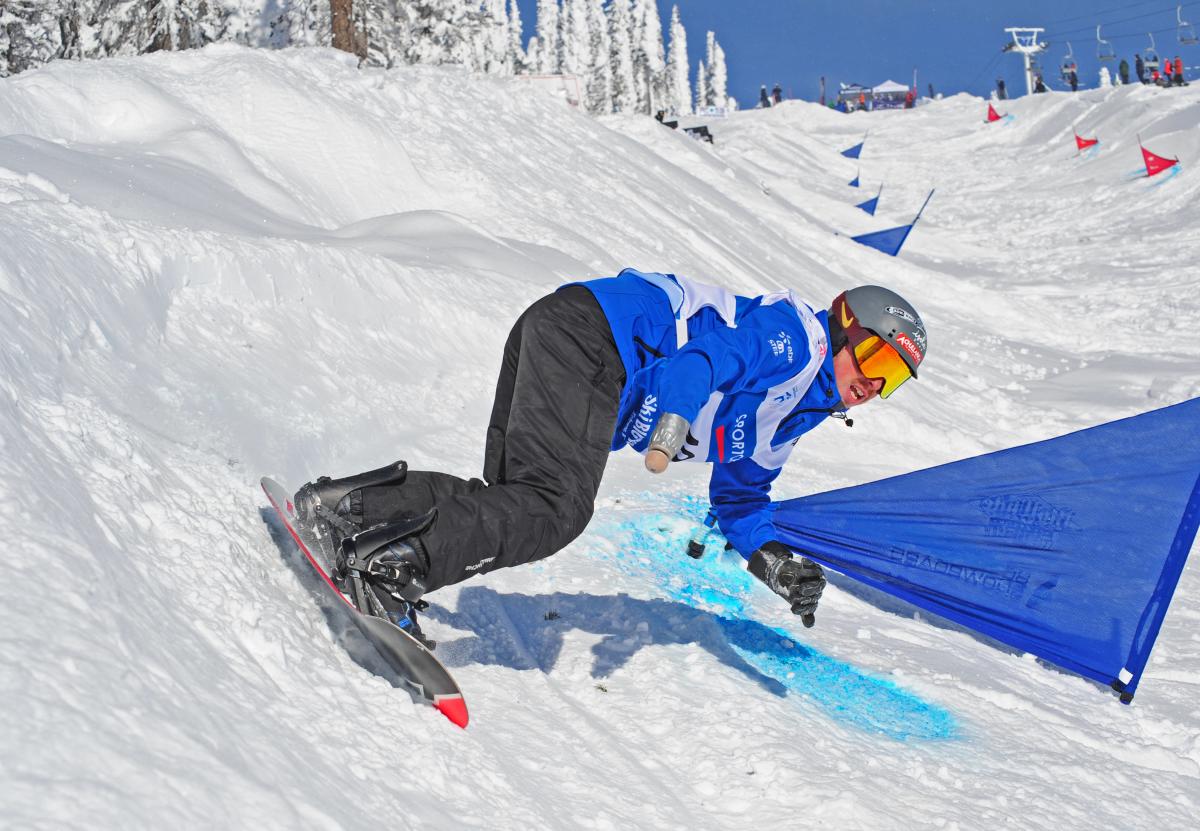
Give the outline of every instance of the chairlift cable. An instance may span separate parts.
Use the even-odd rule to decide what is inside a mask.
[[[1083,19],[1094,19],[1098,15],[1105,14],[1116,11],[1122,11],[1147,5],[1157,0],[1142,0],[1142,2],[1132,3],[1126,3],[1108,8],[1094,11],[1084,14],[1049,21],[1044,25],[1052,25]]]
[[[973,88],[978,79],[989,71],[995,62],[1006,54],[1002,49],[1001,51],[997,52],[971,81],[966,85],[965,89],[969,89]]]
[[[1143,38],[1148,34],[1156,34],[1160,35],[1175,32],[1177,28],[1173,26],[1166,29],[1155,30],[1152,32],[1139,32],[1106,36],[1106,40],[1113,40],[1139,38]]]
[[[1099,22],[1101,26],[1109,26],[1155,16],[1165,11],[1176,10],[1180,4],[1176,4],[1171,7],[1115,20],[1103,21]],[[1086,26],[1079,28],[1047,33],[1043,36],[1047,39],[1058,38],[1064,35],[1089,31],[1095,26]],[[1200,5],[1200,1],[1189,4],[1182,4],[1183,6],[1196,5]]]

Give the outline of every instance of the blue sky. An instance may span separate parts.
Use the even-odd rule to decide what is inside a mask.
[[[689,61],[694,75],[696,63],[704,57],[705,32],[714,30],[727,55],[731,92],[744,107],[754,105],[760,85],[780,83],[789,97],[817,99],[821,74],[832,91],[840,80],[874,85],[887,79],[911,84],[914,66],[922,95],[930,82],[937,92],[987,94],[1001,76],[1013,92],[1023,92],[1022,62],[1016,53],[1000,54],[1010,26],[1044,27],[1050,47],[1042,56],[1045,78],[1052,88],[1063,88],[1058,71],[1070,41],[1079,70],[1081,87],[1097,86],[1099,69],[1095,25],[1102,24],[1102,35],[1132,67],[1134,54],[1148,48],[1152,31],[1161,57],[1182,56],[1189,67],[1200,65],[1200,45],[1180,45],[1176,38],[1176,3],[1161,0],[855,0],[676,0],[689,37]],[[537,0],[519,0],[527,37],[533,33]],[[1200,0],[1183,3],[1183,17],[1200,27]],[[664,27],[669,24],[672,0],[659,0]],[[1114,73],[1117,61],[1107,64]]]

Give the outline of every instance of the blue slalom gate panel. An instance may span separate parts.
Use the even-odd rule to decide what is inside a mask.
[[[848,186],[858,188],[860,185],[860,178],[858,174],[856,174],[856,177],[848,183]]]
[[[860,157],[864,142],[859,142],[859,143],[845,150],[841,151],[842,155],[849,158],[856,159]]]
[[[880,231],[863,234],[851,237],[852,240],[866,246],[873,248],[891,256],[897,256],[912,229],[919,220],[935,191],[931,190],[914,219],[910,224]],[[874,214],[874,209],[867,213]],[[856,207],[864,207],[865,203]]]
[[[1047,440],[857,486],[777,503],[774,520],[782,542],[843,573],[977,631],[1116,689],[1127,704],[1133,698],[1200,523],[1200,403],[1198,399]]]
[[[858,204],[855,206],[874,216],[879,199],[879,197],[877,196]]]
[[[856,242],[878,250],[891,256],[897,256],[912,228],[913,224],[909,224],[881,231],[854,236],[851,238]]]

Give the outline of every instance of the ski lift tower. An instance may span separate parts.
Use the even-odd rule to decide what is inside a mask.
[[[1004,51],[1017,51],[1022,53],[1024,57],[1024,71],[1026,83],[1027,94],[1032,94],[1035,86],[1033,78],[1033,61],[1031,56],[1047,49],[1049,44],[1038,42],[1038,36],[1045,30],[1042,28],[1006,28],[1006,32],[1011,34],[1013,42],[1004,46]]]

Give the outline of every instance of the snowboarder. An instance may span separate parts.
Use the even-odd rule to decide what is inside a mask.
[[[1144,60],[1142,58],[1139,53],[1135,53],[1135,72],[1140,83],[1145,84],[1147,83]]]
[[[771,105],[771,101],[766,88],[765,84],[762,84],[760,90],[759,108],[769,108]]]
[[[1127,85],[1130,83],[1129,68],[1129,62],[1125,59],[1121,59],[1118,69],[1118,72],[1122,85]]]
[[[894,291],[863,285],[836,296],[829,310],[816,311],[787,290],[749,298],[679,276],[626,269],[615,277],[570,284],[537,301],[519,317],[505,345],[486,442],[482,481],[391,466],[391,482],[366,487],[378,471],[337,480],[322,477],[302,487],[294,497],[297,515],[310,521],[321,512],[335,512],[344,533],[335,535],[343,553],[363,565],[396,622],[419,635],[414,611],[424,594],[473,576],[546,558],[569,544],[588,524],[609,453],[626,445],[645,455],[646,468],[659,473],[671,462],[711,462],[710,500],[722,534],[748,560],[748,570],[782,597],[809,627],[826,582],[821,567],[775,540],[769,491],[798,438],[831,416],[852,424],[845,411],[890,394],[915,374],[926,352],[926,330],[915,309]]]

